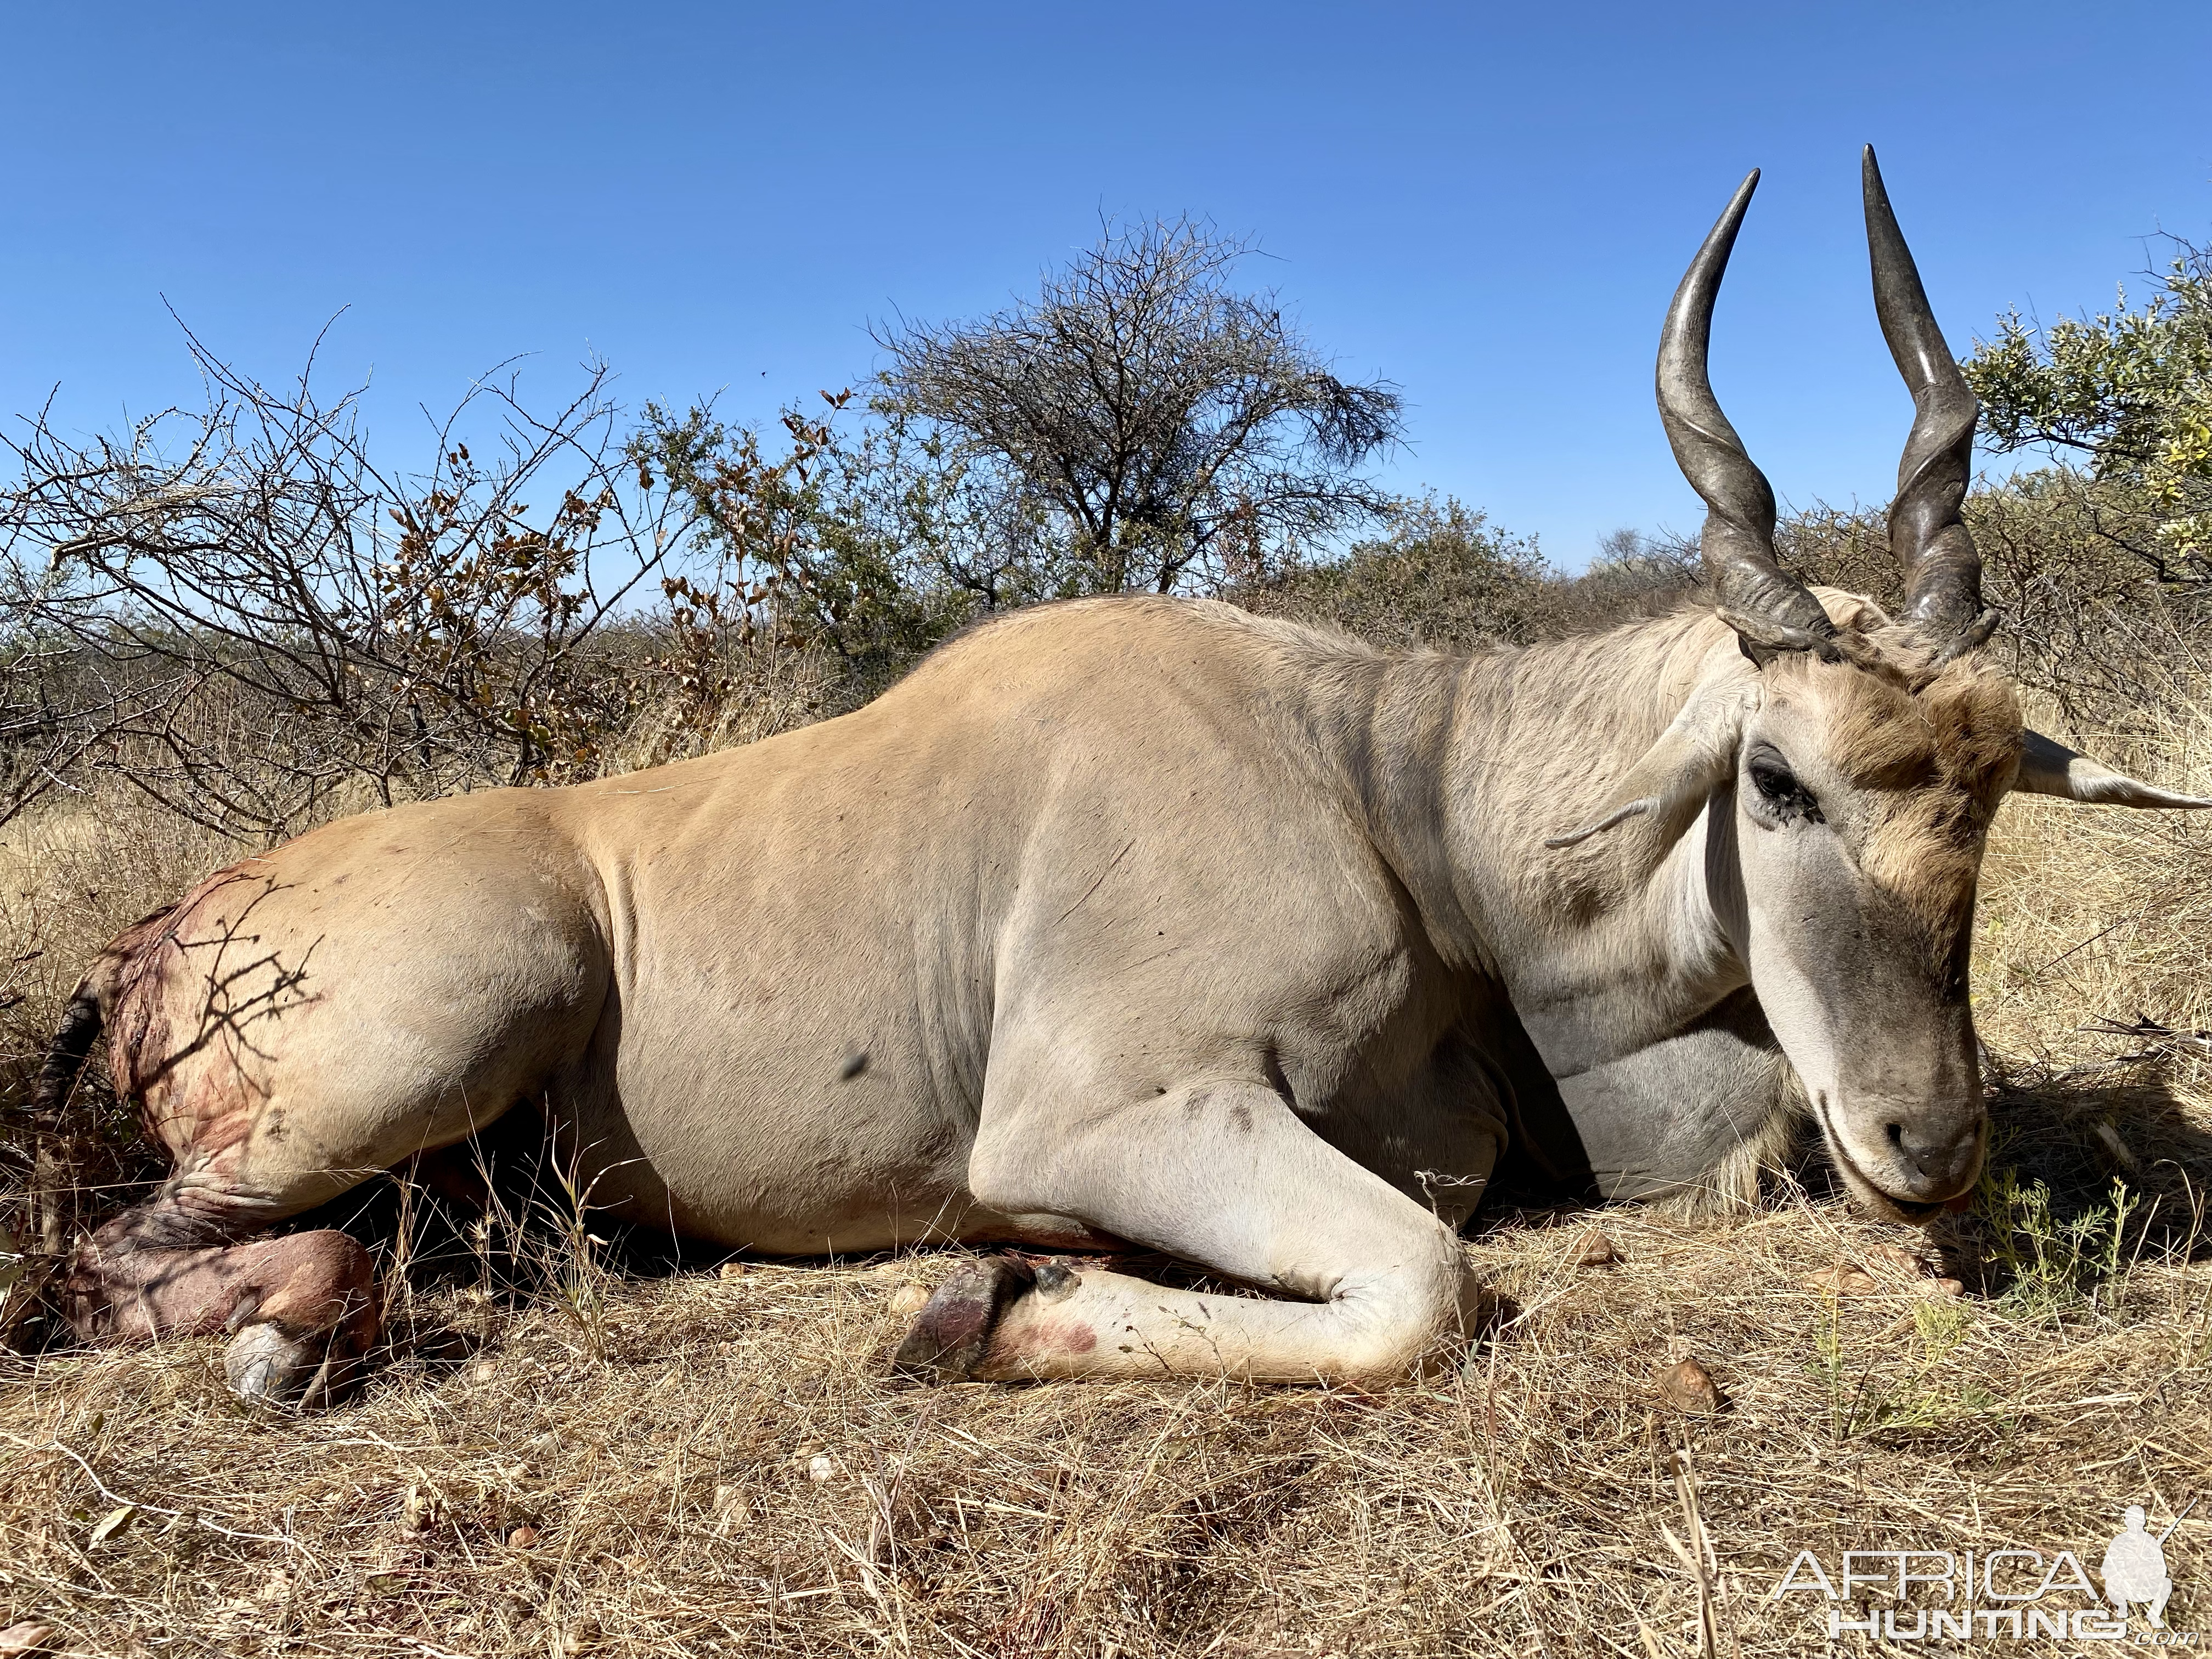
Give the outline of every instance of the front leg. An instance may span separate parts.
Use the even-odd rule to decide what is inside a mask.
[[[987,1111],[969,1170],[977,1200],[1001,1212],[1048,1212],[1267,1291],[1274,1300],[1173,1290],[1119,1273],[1049,1267],[1033,1274],[999,1260],[963,1272],[939,1292],[900,1353],[901,1368],[921,1375],[988,1379],[1184,1376],[1307,1382],[1389,1379],[1463,1340],[1483,1301],[1455,1233],[1432,1213],[1317,1137],[1264,1081],[1254,1078],[1193,1080],[1149,1098],[1085,1112],[1060,1089]]]
[[[1791,1072],[1752,993],[1745,988],[1674,1037],[1559,1080],[1559,1091],[1574,1125],[1600,1193],[1608,1199],[1656,1199],[1705,1194],[1725,1200],[1754,1197],[1759,1169],[1778,1161],[1787,1146],[1799,1098]]]

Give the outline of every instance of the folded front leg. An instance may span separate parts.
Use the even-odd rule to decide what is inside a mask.
[[[987,1117],[970,1166],[970,1185],[980,1200],[1004,1211],[1048,1211],[1273,1293],[1272,1300],[1170,1289],[1120,1273],[1050,1267],[1031,1272],[1001,1257],[963,1271],[939,1292],[900,1353],[902,1368],[926,1374],[981,1378],[1200,1376],[1284,1382],[1373,1381],[1402,1375],[1463,1340],[1483,1300],[1454,1232],[1421,1206],[1319,1139],[1262,1080],[1209,1079],[1070,1122],[1017,1109]]]

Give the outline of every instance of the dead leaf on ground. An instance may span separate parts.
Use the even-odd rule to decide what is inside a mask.
[[[1695,1358],[1686,1358],[1662,1373],[1657,1389],[1663,1402],[1674,1410],[1691,1414],[1708,1413],[1718,1410],[1723,1401],[1717,1383],[1707,1368]]]
[[[95,1547],[118,1535],[128,1528],[137,1514],[137,1505],[126,1503],[106,1513],[93,1528],[88,1541],[88,1547]]]
[[[1575,1259],[1577,1266],[1583,1267],[1595,1267],[1615,1265],[1622,1258],[1609,1236],[1594,1228],[1583,1236]]]

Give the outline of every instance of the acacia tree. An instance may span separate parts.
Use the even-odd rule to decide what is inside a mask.
[[[1285,319],[1273,294],[1240,292],[1231,279],[1249,246],[1187,218],[1103,228],[1099,240],[1064,270],[1046,275],[1037,296],[979,320],[878,330],[876,340],[890,355],[878,407],[896,418],[931,422],[952,436],[973,466],[990,469],[1061,521],[1063,544],[1082,591],[1173,590],[1199,572],[1249,580],[1277,558],[1346,527],[1387,515],[1392,501],[1358,471],[1401,435],[1402,401],[1390,383],[1340,380]]]

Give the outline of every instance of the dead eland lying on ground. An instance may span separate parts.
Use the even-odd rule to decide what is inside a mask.
[[[1773,495],[1712,397],[1705,362],[1715,295],[1757,175],[1746,179],[1685,275],[1661,336],[1657,400],[1678,462],[1708,506],[1703,553],[1716,605],[1552,646],[1468,656],[1388,652],[1211,604],[1117,598],[1034,609],[969,632],[861,711],[729,753],[567,789],[494,791],[346,819],[225,869],[116,939],[82,981],[41,1082],[50,1120],[103,1025],[116,1081],[174,1157],[173,1176],[78,1250],[64,1294],[85,1337],[228,1328],[227,1374],[248,1396],[325,1398],[356,1374],[379,1327],[370,1257],[340,1231],[253,1237],[412,1157],[461,1142],[519,1101],[538,1102],[608,1210],[685,1242],[799,1255],[934,1240],[1168,1253],[1270,1293],[1262,1299],[1167,1288],[1120,1273],[991,1257],[955,1273],[919,1316],[899,1363],[925,1375],[988,1378],[1216,1374],[1289,1381],[1399,1373],[1464,1328],[1478,1298],[1455,1237],[1504,1156],[1615,1198],[1694,1188],[1772,1146],[1802,1091],[1843,1180],[1877,1212],[1923,1220],[1975,1183],[1988,1134],[1966,989],[1972,911],[1987,827],[2010,790],[2138,807],[2212,805],[2138,784],[2022,728],[2012,684],[1975,654],[1993,628],[1960,508],[1978,410],[1935,322],[1869,151],[1864,190],[1877,313],[1917,406],[1889,523],[1909,599],[1894,619],[1860,597],[1808,591],[1776,562]]]

